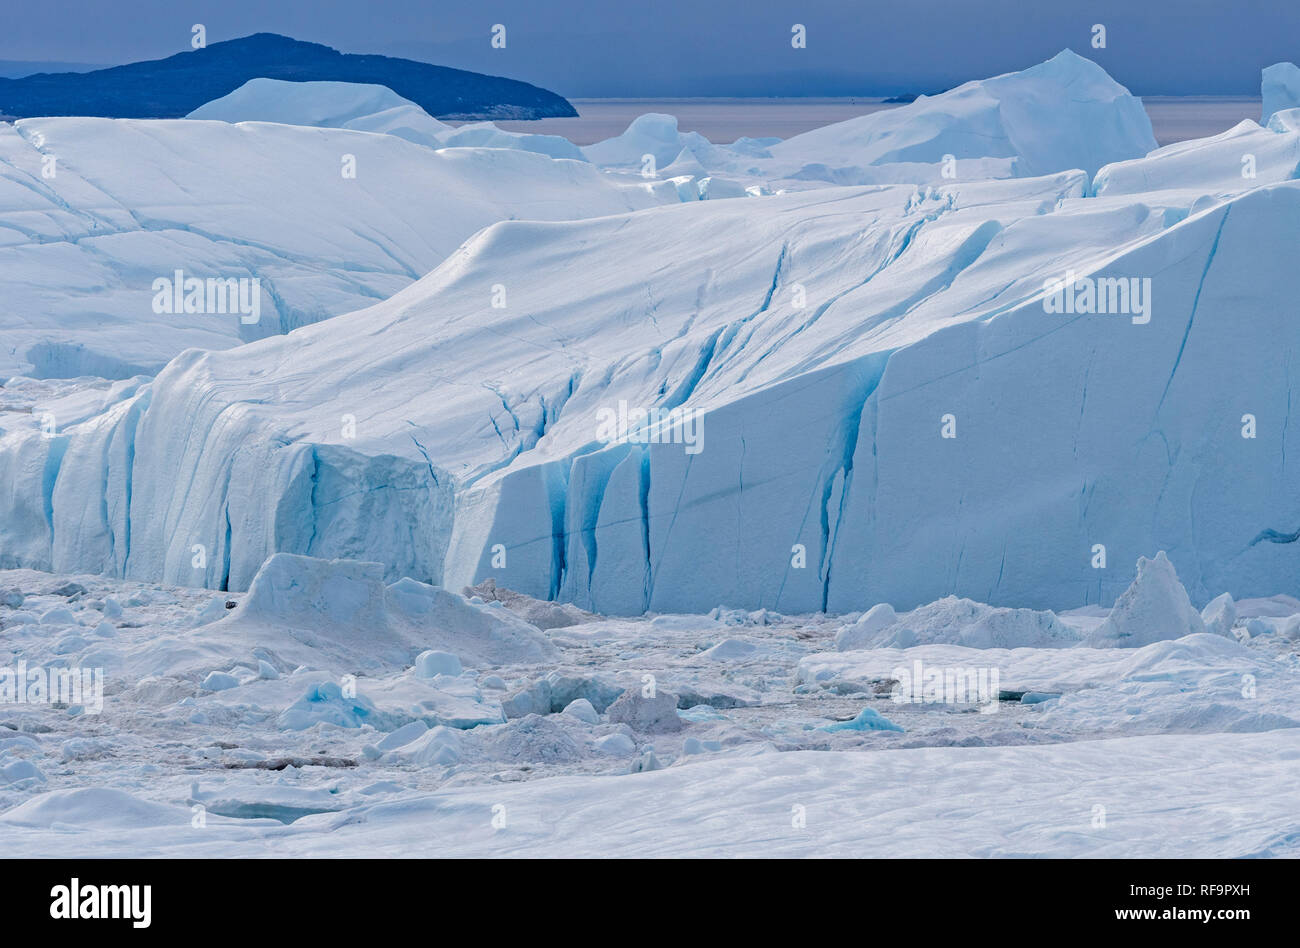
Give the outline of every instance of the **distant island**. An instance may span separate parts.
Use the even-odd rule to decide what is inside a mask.
[[[234,91],[250,79],[261,77],[293,81],[341,81],[383,85],[442,119],[530,119],[577,116],[575,108],[557,93],[520,81],[382,55],[343,54],[333,48],[272,33],[259,33],[164,58],[84,72],[41,73],[16,79],[0,79],[0,116],[14,118],[45,116],[86,116],[124,118],[180,118],[207,102]]]
[[[105,64],[87,64],[74,62],[54,61],[0,60],[0,78],[20,78],[43,72],[86,72],[106,68]]]

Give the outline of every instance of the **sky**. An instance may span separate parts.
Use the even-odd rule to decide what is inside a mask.
[[[438,0],[41,0],[0,0],[0,59],[110,64],[160,58],[189,48],[192,24],[204,24],[209,44],[259,31],[275,32],[353,52],[395,55],[529,81],[571,98],[714,96],[863,96],[940,91],[961,82],[1027,67],[1068,47],[1095,60],[1138,95],[1258,95],[1260,68],[1275,62],[1300,60],[1300,4],[1292,0],[830,0]],[[793,24],[806,27],[806,48],[791,47]],[[505,25],[505,49],[491,47],[493,25]],[[1106,48],[1093,48],[1093,25],[1106,26]]]

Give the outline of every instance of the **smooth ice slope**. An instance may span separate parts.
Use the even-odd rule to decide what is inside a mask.
[[[463,149],[437,153],[390,136],[269,124],[67,118],[26,120],[0,127],[0,283],[6,294],[0,313],[0,379],[17,374],[45,377],[88,375],[115,378],[152,372],[187,347],[218,349],[291,329],[384,299],[428,272],[477,229],[506,218],[563,219],[614,213],[678,198],[672,186],[619,185],[588,166],[514,151]],[[177,268],[187,277],[260,280],[261,313],[257,324],[242,324],[239,315],[154,313],[155,279],[173,280]],[[343,177],[345,155],[355,159],[356,178]]]
[[[457,128],[437,120],[415,104],[383,86],[342,82],[298,82],[260,78],[251,80],[229,94],[205,104],[188,115],[189,119],[240,122],[252,121],[335,128],[390,134],[431,148],[452,147],[511,148],[581,161],[586,160],[581,150],[561,136],[511,133],[499,129],[489,122],[472,123]]]
[[[237,122],[251,121],[323,127],[346,127],[352,120],[397,108],[420,108],[383,85],[341,82],[297,82],[255,77],[227,95],[204,104],[185,117],[192,119]],[[451,127],[429,116],[432,130],[445,131]]]
[[[1274,115],[1265,128],[1247,119],[1219,135],[1175,143],[1153,151],[1147,156],[1104,166],[1098,171],[1093,184],[1094,193],[1107,196],[1147,194],[1169,190],[1186,192],[1176,202],[1200,209],[1227,196],[1249,190],[1263,184],[1294,179],[1300,166],[1300,134],[1295,123],[1300,111],[1285,111]]]
[[[776,161],[804,167],[803,176],[822,177],[818,165],[843,182],[853,171],[887,165],[928,165],[937,169],[949,154],[958,160],[956,175],[962,178],[973,176],[960,162],[964,159],[1005,159],[1008,174],[1031,176],[1078,168],[1093,173],[1105,163],[1141,156],[1156,147],[1149,120],[1139,100],[1108,76],[1100,66],[1066,49],[1052,59],[1023,71],[967,83],[934,97],[922,96],[911,104],[806,132],[769,148]]]

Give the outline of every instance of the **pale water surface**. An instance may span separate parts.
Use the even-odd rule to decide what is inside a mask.
[[[496,123],[507,130],[561,135],[577,144],[585,145],[621,134],[632,120],[648,111],[676,115],[681,131],[697,131],[714,143],[729,143],[740,137],[776,137],[784,139],[815,128],[897,106],[872,97],[849,98],[689,98],[667,99],[571,99],[580,117]],[[1143,99],[1152,121],[1155,135],[1160,145],[1219,133],[1245,119],[1260,120],[1260,97],[1236,96],[1201,96],[1193,97],[1151,96]]]

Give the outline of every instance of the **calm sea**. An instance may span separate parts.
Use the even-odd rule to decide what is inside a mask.
[[[740,137],[776,137],[784,139],[808,130],[861,115],[896,107],[879,99],[865,98],[791,98],[573,99],[580,117],[497,123],[500,127],[514,131],[561,135],[577,144],[585,145],[620,134],[635,117],[651,111],[676,115],[681,131],[697,131],[714,143],[729,143]],[[1144,101],[1160,145],[1217,134],[1245,119],[1260,120],[1261,100],[1257,97],[1145,97]]]

